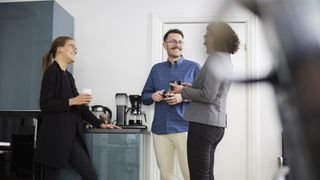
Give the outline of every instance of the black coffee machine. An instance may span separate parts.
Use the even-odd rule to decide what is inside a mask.
[[[130,112],[128,120],[128,124],[131,125],[138,125],[138,126],[143,124],[143,122],[146,122],[146,115],[145,113],[141,111],[141,96],[139,95],[129,95],[130,102],[131,104],[131,108],[128,109],[128,112],[130,109]]]
[[[131,107],[127,107],[128,95],[125,93],[117,93],[116,96],[117,115],[116,119],[116,123],[117,125],[122,127],[123,128],[131,128],[144,129],[148,128],[142,123],[146,122],[146,115],[145,113],[141,111],[141,96],[139,95],[129,95],[130,103],[131,103]]]

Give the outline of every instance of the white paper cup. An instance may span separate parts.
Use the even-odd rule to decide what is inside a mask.
[[[82,92],[84,94],[88,94],[92,95],[92,89],[83,89]],[[89,106],[90,103],[86,103],[88,104],[84,104],[87,106]]]
[[[89,94],[92,95],[92,89],[83,89],[82,92],[83,93]]]

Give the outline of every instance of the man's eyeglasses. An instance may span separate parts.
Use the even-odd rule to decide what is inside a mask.
[[[165,41],[165,43],[172,45],[178,45],[179,43],[180,46],[184,44],[184,42],[182,41],[171,40],[169,41]]]

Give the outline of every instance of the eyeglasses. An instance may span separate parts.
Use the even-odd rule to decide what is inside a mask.
[[[165,41],[165,43],[172,45],[178,45],[178,43],[181,47],[184,43],[183,41],[169,40],[171,41]]]
[[[70,46],[77,55],[78,52],[77,47],[73,44],[66,44],[66,46]]]

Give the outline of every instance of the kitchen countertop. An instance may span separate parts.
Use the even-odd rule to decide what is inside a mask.
[[[28,118],[33,118],[37,117],[40,113],[42,111],[38,110],[0,110],[0,117],[11,117]]]
[[[116,134],[140,134],[149,132],[145,129],[101,129],[93,128],[91,129],[87,129],[86,128],[85,133],[99,133]]]
[[[14,117],[27,118],[31,117],[33,118],[37,117],[40,113],[42,111],[38,110],[0,110],[0,117],[8,118],[9,117]],[[150,132],[146,129],[99,129],[93,128],[91,129],[87,129],[86,128],[85,133],[99,133],[116,134],[139,134],[146,133]]]

